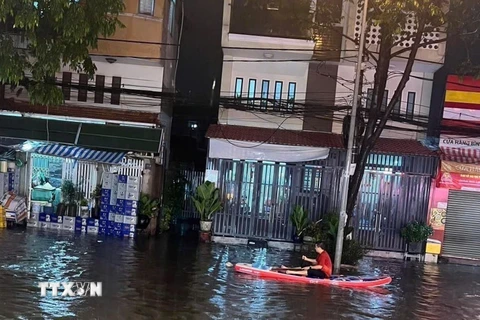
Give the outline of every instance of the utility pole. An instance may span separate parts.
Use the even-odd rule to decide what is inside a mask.
[[[363,6],[360,39],[356,69],[354,94],[349,131],[347,151],[343,176],[340,212],[335,254],[334,267],[334,272],[338,273],[340,269],[342,255],[344,235],[344,230],[347,216],[346,212],[348,199],[349,184],[353,150],[354,142],[355,138],[357,110],[361,93],[361,82],[363,74],[363,56],[365,43],[367,23],[368,0],[363,0]]]

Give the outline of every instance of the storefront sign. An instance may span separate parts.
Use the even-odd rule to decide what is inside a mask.
[[[476,175],[480,175],[480,165],[472,164],[467,164],[450,161],[442,161],[441,166],[441,171],[445,172],[456,173],[471,174]]]
[[[102,282],[39,282],[40,293],[42,297],[46,297],[47,293],[47,289],[51,289],[51,296],[54,297],[60,296],[63,297],[72,297],[77,296],[92,297],[96,296],[101,297],[102,295]]]
[[[444,149],[445,148],[465,149],[469,149],[480,150],[480,138],[476,138],[466,137],[451,135],[441,135],[440,140],[440,148]]]
[[[439,180],[437,186],[441,188],[444,188],[461,190],[480,191],[480,175],[469,174],[450,172],[446,172],[442,171],[439,176]]]

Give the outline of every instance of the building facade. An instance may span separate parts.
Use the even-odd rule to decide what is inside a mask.
[[[32,105],[28,102],[28,92],[20,87],[14,92],[6,91],[2,101],[2,117],[7,124],[3,134],[9,137],[52,142],[89,148],[120,151],[134,154],[139,157],[148,158],[155,170],[155,176],[161,177],[163,169],[167,165],[172,117],[172,98],[175,91],[175,80],[178,56],[178,42],[182,21],[182,6],[180,0],[125,0],[125,9],[119,18],[125,27],[118,29],[112,37],[100,39],[96,49],[92,49],[90,53],[97,70],[92,80],[85,74],[78,74],[66,66],[56,74],[56,80],[64,95],[64,105],[52,107]],[[159,194],[161,181],[150,181],[149,191]]]
[[[480,260],[480,252],[476,246],[478,226],[480,222],[478,218],[480,183],[480,133],[478,129],[478,119],[480,115],[480,106],[478,102],[478,95],[480,91],[480,82],[472,77],[462,77],[451,75],[447,77],[444,99],[443,117],[439,144],[442,156],[439,175],[432,191],[430,214],[430,222],[434,229],[433,238],[442,244],[441,255],[446,258],[476,260]]]
[[[212,125],[207,133],[209,139],[208,176],[216,180],[228,205],[215,218],[215,231],[217,235],[289,240],[293,231],[289,219],[294,205],[299,204],[308,210],[310,220],[315,221],[338,208],[339,184],[345,154],[341,131],[343,118],[348,112],[339,112],[340,106],[347,110],[352,101],[355,53],[341,34],[355,35],[358,7],[339,1],[338,23],[333,31],[320,33],[305,27],[304,19],[319,19],[314,15],[316,2],[294,4],[290,1],[253,2],[225,0],[222,39],[224,56],[218,124]],[[371,249],[400,251],[404,249],[398,232],[403,224],[413,219],[426,219],[432,179],[436,171],[437,156],[418,141],[423,135],[415,133],[416,126],[400,124],[406,130],[386,130],[369,159],[368,167],[362,184],[354,219],[355,237]],[[428,115],[431,91],[428,80],[442,63],[442,48],[438,48],[418,53],[428,62],[416,64],[413,78],[407,85],[400,111],[413,117]],[[393,76],[387,87],[392,91],[398,81]],[[368,80],[373,78],[373,70],[367,70],[365,74]],[[392,69],[402,70],[400,59]],[[364,84],[365,98],[369,93],[368,82]],[[341,11],[349,13],[342,18]]]

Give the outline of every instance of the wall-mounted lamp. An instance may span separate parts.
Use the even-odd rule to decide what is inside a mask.
[[[107,62],[109,62],[111,64],[115,63],[117,60],[117,59],[109,57],[108,57],[106,58],[105,58]]]
[[[272,53],[265,53],[263,54],[264,58],[268,59],[272,59],[274,58],[274,54]]]

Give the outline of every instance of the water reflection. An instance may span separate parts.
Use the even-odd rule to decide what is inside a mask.
[[[106,239],[66,234],[58,234],[37,230],[22,232],[0,230],[0,301],[9,308],[0,308],[0,317],[10,319],[52,318],[56,317],[86,319],[304,319],[312,318],[347,319],[474,319],[480,314],[480,274],[477,268],[447,265],[423,265],[393,261],[364,260],[359,269],[359,274],[391,274],[394,278],[392,284],[384,288],[356,290],[263,280],[247,275],[235,274],[232,269],[226,267],[226,263],[252,261],[258,256],[260,250],[239,246],[200,244],[190,239],[170,237],[155,241]],[[40,297],[38,285],[39,281],[103,281],[103,298],[64,298]],[[268,249],[266,262],[270,265],[297,265],[301,254]]]

